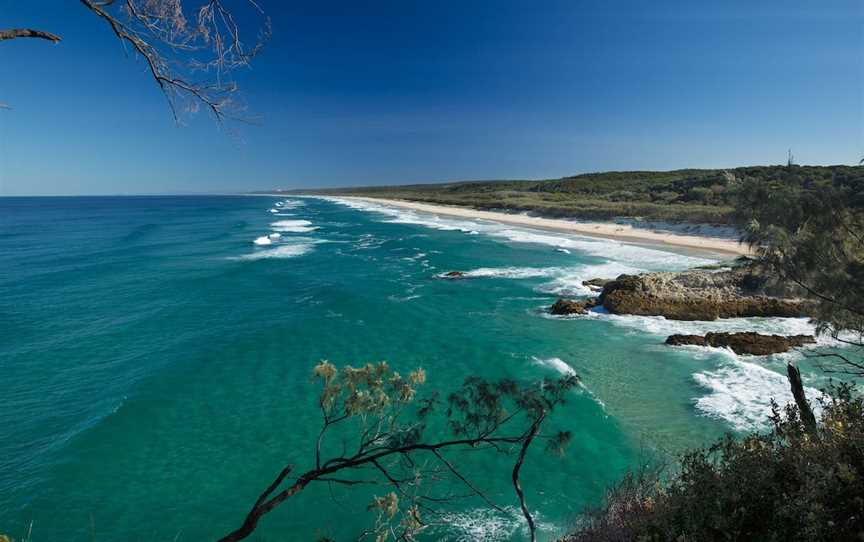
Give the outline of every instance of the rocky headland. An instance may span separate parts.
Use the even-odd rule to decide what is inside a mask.
[[[621,275],[613,280],[594,279],[582,282],[588,287],[602,289],[595,305],[601,305],[611,314],[654,316],[663,316],[669,319],[682,320],[715,320],[719,318],[748,317],[801,317],[807,314],[808,306],[793,287],[766,276],[747,266],[716,271],[706,270],[691,270],[680,272],[661,272],[636,275]],[[573,300],[560,299],[556,304],[558,308],[556,314],[570,306],[577,308]]]
[[[608,313],[623,315],[659,316],[674,320],[709,321],[721,318],[750,317],[800,317],[808,315],[810,306],[795,287],[781,282],[760,272],[752,265],[741,265],[736,267],[718,270],[697,269],[680,272],[661,272],[636,275],[621,275],[613,280],[593,279],[584,281],[583,285],[600,292],[598,297],[587,299],[560,299],[549,309],[551,314],[559,315],[583,314],[595,307],[602,306]],[[812,336],[799,335],[787,337],[746,332],[742,333],[709,333],[704,336],[694,335],[671,335],[665,344],[727,347],[739,354],[766,355],[784,352],[792,348],[815,342]]]
[[[610,313],[655,316],[679,320],[714,320],[718,318],[749,317],[804,317],[808,311],[807,304],[793,287],[779,282],[746,266],[720,271],[692,270],[681,272],[665,272],[636,275],[622,275],[603,286],[599,301]]]

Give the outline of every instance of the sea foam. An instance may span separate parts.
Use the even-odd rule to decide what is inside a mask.
[[[695,408],[705,415],[725,421],[737,431],[750,431],[763,429],[768,426],[772,399],[782,406],[794,401],[786,376],[757,364],[743,361],[730,353],[730,359],[716,370],[704,371],[693,375],[694,380],[710,393],[694,400]],[[815,412],[818,416],[822,408],[815,399],[823,394],[817,390],[812,388],[804,388]]]
[[[555,357],[542,359],[536,357],[532,357],[535,364],[541,367],[553,370],[562,376],[579,376],[573,367],[561,358]],[[594,394],[580,379],[578,382],[579,389],[584,393],[588,395],[592,401],[593,401],[605,411],[606,407],[605,403]]]
[[[271,249],[263,250],[241,256],[234,258],[240,260],[254,260],[267,259],[290,258],[301,256],[309,252],[313,249],[314,245],[310,243],[299,243],[297,244],[281,245]]]
[[[462,272],[464,277],[475,278],[499,278],[518,279],[554,276],[562,272],[559,268],[504,267],[503,267],[501,268],[479,268]],[[437,275],[443,278],[447,276],[445,273]]]
[[[711,321],[690,321],[672,320],[659,316],[614,315],[603,311],[597,311],[594,316],[606,319],[614,325],[664,337],[674,334],[688,334],[703,335],[709,332],[741,332],[750,331],[766,334],[789,335],[816,335],[816,326],[808,318],[782,318],[778,317],[740,318],[728,318]],[[831,346],[836,342],[824,336],[818,336],[816,345],[821,346]]]
[[[563,376],[567,376],[576,375],[576,372],[568,363],[561,359],[556,357],[543,359],[535,357],[533,357],[534,363],[540,366],[554,370]]]
[[[497,268],[487,267],[472,269],[463,272],[465,278],[495,278],[518,279],[547,278],[552,279],[534,288],[539,292],[563,296],[595,295],[596,291],[582,284],[583,281],[594,278],[611,279],[625,273],[638,273],[638,269],[629,265],[622,264],[615,262],[608,262],[603,264],[592,264],[563,267],[501,267]],[[447,278],[445,273],[438,274],[438,278]]]
[[[509,506],[502,508],[503,512],[489,508],[482,508],[458,512],[443,513],[440,518],[442,526],[434,529],[436,539],[449,542],[501,542],[513,539],[518,534],[518,539],[526,539],[528,532],[527,522],[524,517],[516,507]],[[559,529],[545,521],[541,514],[537,512],[531,512],[539,531],[553,532]]]
[[[313,226],[311,222],[307,220],[281,220],[271,223],[272,229],[277,232],[288,233],[307,233],[319,229],[315,226]]]
[[[279,207],[286,209],[291,209],[303,206],[305,203],[304,201],[295,199],[288,199],[290,200],[285,200],[281,202],[283,204]]]
[[[682,269],[714,263],[718,260],[674,253],[642,246],[627,244],[616,240],[593,237],[569,233],[557,233],[516,226],[485,220],[478,220],[444,217],[430,213],[392,207],[383,204],[332,197],[322,198],[358,210],[377,213],[387,216],[383,222],[419,225],[445,231],[460,231],[466,233],[480,233],[505,242],[527,243],[538,244],[568,250],[573,250],[625,264],[631,268],[645,271]]]

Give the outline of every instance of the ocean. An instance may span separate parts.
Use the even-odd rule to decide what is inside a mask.
[[[754,330],[777,333],[813,333],[805,319],[734,319],[715,322],[676,322],[657,317],[613,316],[600,311],[581,317],[552,317],[544,311],[560,295],[589,295],[581,280],[642,271],[683,269],[716,261],[711,257],[478,221],[438,217],[373,204],[334,199],[256,196],[0,198],[0,532],[31,541],[211,541],[237,527],[256,497],[285,465],[310,466],[320,420],[310,368],[324,358],[339,366],[385,360],[403,374],[419,366],[427,369],[427,388],[448,393],[470,375],[528,381],[575,371],[583,384],[549,423],[573,433],[572,443],[561,459],[532,450],[522,476],[528,503],[538,518],[541,540],[553,540],[572,526],[585,506],[598,505],[607,486],[638,464],[709,443],[721,435],[767,428],[771,399],[790,400],[783,369],[790,354],[747,359],[723,350],[664,346],[666,335],[721,330]],[[371,490],[322,485],[310,487],[264,518],[252,540],[354,540],[375,518],[367,509]],[[475,499],[460,500],[425,540],[522,540],[525,532],[504,457],[479,462],[469,457],[461,463],[505,512],[492,511]],[[443,280],[439,275],[454,269],[466,272],[465,280]]]

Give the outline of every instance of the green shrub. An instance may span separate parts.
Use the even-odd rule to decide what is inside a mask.
[[[566,542],[653,541],[709,541],[750,540],[767,542],[841,540],[864,540],[864,406],[860,397],[854,397],[847,386],[832,391],[836,398],[823,403],[823,416],[816,435],[808,434],[794,405],[782,411],[775,404],[772,432],[752,434],[741,440],[727,436],[709,448],[688,453],[682,459],[679,472],[664,482],[651,473],[632,474],[610,491],[604,507],[587,514],[579,531],[567,538]]]

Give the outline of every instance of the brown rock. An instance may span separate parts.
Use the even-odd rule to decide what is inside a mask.
[[[605,285],[599,299],[608,312],[615,314],[653,315],[679,320],[714,320],[718,318],[745,317],[805,317],[808,306],[802,299],[777,296],[792,293],[789,288],[762,277],[747,269],[738,268],[730,270],[717,272],[694,270],[677,273],[669,272],[634,275],[622,275]]]
[[[594,299],[580,300],[567,299],[561,298],[556,301],[549,309],[551,314],[558,315],[584,314],[591,308],[599,305],[599,301],[595,298]]]
[[[732,349],[736,354],[767,355],[785,352],[792,348],[814,343],[814,337],[807,335],[782,336],[778,335],[764,335],[753,332],[740,332],[738,333],[708,333],[704,336],[694,335],[671,335],[666,340],[666,344],[675,346],[688,345],[719,347],[726,347]]]

